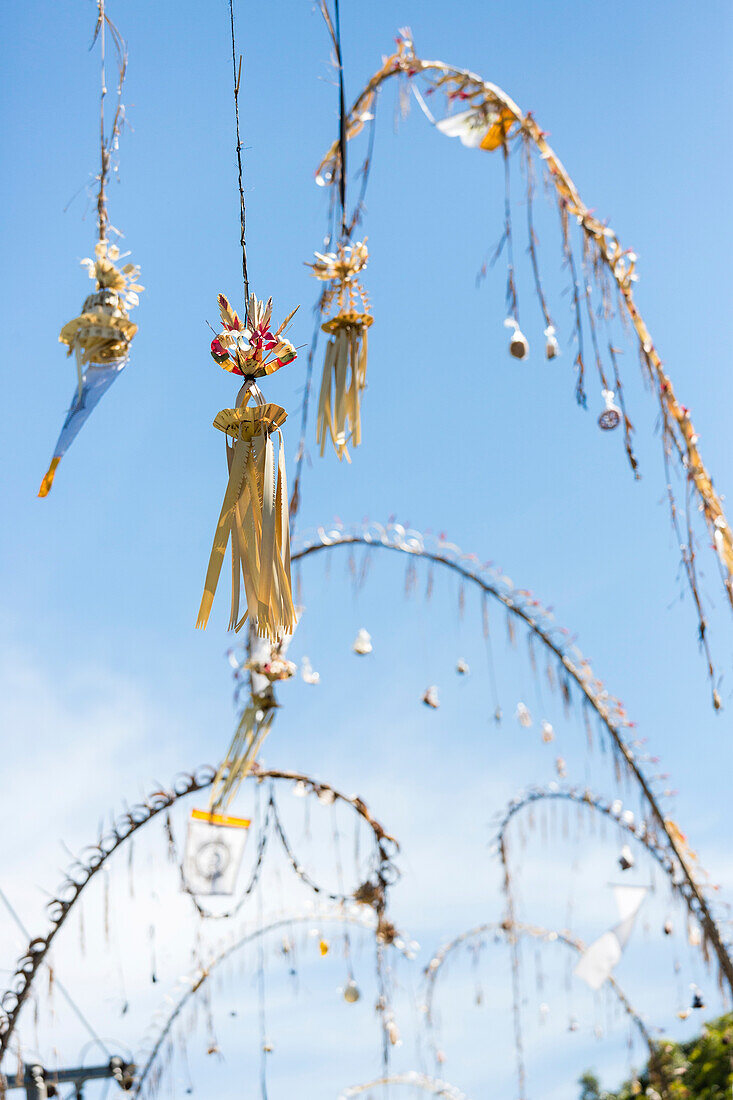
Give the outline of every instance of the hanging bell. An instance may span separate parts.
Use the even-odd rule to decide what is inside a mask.
[[[612,430],[616,428],[620,422],[621,416],[621,411],[614,401],[615,396],[614,391],[603,389],[602,394],[605,405],[605,407],[598,419],[598,424],[602,430]]]
[[[359,655],[366,655],[372,652],[373,648],[372,643],[371,636],[365,628],[360,628],[353,643],[352,648],[353,652]]]
[[[624,845],[621,850],[618,860],[619,865],[622,871],[625,871],[632,868],[635,864],[635,860],[632,851],[628,845]]]
[[[700,1010],[705,1007],[705,1003],[702,995],[699,989],[695,988],[692,1001],[691,1008],[694,1010]]]
[[[430,685],[425,691],[422,696],[422,702],[424,704],[432,709],[438,709],[440,705],[438,694],[438,688],[434,685]]]
[[[500,724],[502,720],[503,714],[501,707],[497,706],[494,712],[494,720],[496,724]]]
[[[673,934],[674,928],[673,923],[671,919],[667,918],[664,923],[663,927],[664,935],[669,936]]]
[[[319,943],[319,948],[321,956],[325,956],[329,950],[329,945],[327,941],[322,938]]]
[[[525,728],[530,728],[532,724],[532,720],[530,712],[526,705],[520,701],[517,705],[515,713],[515,717],[520,725]]]
[[[345,987],[343,992],[344,1000],[350,1004],[356,1003],[360,998],[360,991],[353,977],[350,978]]]
[[[553,359],[560,355],[559,345],[556,336],[554,326],[550,325],[543,331],[546,338],[545,354],[548,361]]]
[[[562,756],[558,756],[555,762],[555,766],[556,772],[559,778],[565,778],[567,774],[566,762]]]
[[[464,658],[459,658],[456,665],[456,670],[457,674],[462,675],[468,675],[470,671],[469,665]]]
[[[518,321],[513,318],[507,318],[504,323],[506,327],[512,329],[512,334],[510,340],[509,351],[511,356],[519,360],[525,360],[529,354],[529,345],[527,339],[521,331]]]
[[[547,720],[543,720],[541,724],[542,740],[545,743],[549,743],[553,741],[555,736],[553,726]]]

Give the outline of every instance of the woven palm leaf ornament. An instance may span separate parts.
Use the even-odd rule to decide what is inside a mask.
[[[211,357],[226,371],[243,379],[234,407],[220,410],[212,425],[225,435],[228,481],[215,532],[196,627],[205,629],[209,618],[227,548],[231,542],[232,589],[229,629],[238,631],[248,618],[255,634],[277,645],[294,630],[296,619],[290,577],[290,536],[285,458],[281,428],[287,415],[281,406],[266,402],[257,382],[296,359],[296,350],[284,334],[296,310],[292,311],[273,332],[273,299],[265,302],[250,294],[245,236],[245,213],[238,100],[241,75],[241,57],[237,68],[233,0],[229,1],[236,126],[242,260],[245,309],[243,320],[223,293],[218,296],[221,326],[211,343]],[[239,614],[242,587],[247,608]]]
[[[295,348],[283,335],[293,313],[272,333],[272,299],[265,304],[251,294],[247,313],[250,328],[244,324],[223,294],[218,299],[223,329],[211,343],[211,355],[226,371],[245,378],[234,408],[220,410],[212,424],[225,435],[229,476],[212,548],[196,626],[206,628],[227,547],[231,539],[232,589],[229,629],[239,630],[249,615],[259,634],[274,643],[293,630],[296,620],[291,588],[289,526],[286,471],[281,428],[287,414],[281,406],[266,402],[255,380],[272,373],[296,358]],[[240,575],[246,601],[246,611],[240,616]]]
[[[322,330],[330,336],[326,350],[318,407],[317,426],[317,441],[322,457],[329,437],[339,458],[351,462],[347,442],[357,447],[361,441],[361,397],[366,385],[367,351],[367,332],[373,321],[366,293],[359,280],[359,275],[368,261],[366,241],[353,244],[339,244],[336,252],[315,254],[315,262],[310,265],[314,276],[326,284],[321,300],[322,315],[333,314],[322,323]]]
[[[465,147],[491,153],[502,150],[505,182],[505,227],[494,258],[504,251],[507,259],[507,323],[510,356],[519,362],[529,358],[529,341],[520,326],[514,277],[512,211],[517,206],[510,189],[510,167],[515,155],[521,156],[525,194],[522,206],[526,222],[526,246],[543,321],[545,359],[555,361],[560,353],[560,342],[541,282],[538,238],[532,218],[537,179],[543,182],[560,215],[562,266],[569,276],[575,393],[578,403],[586,408],[588,364],[594,364],[598,378],[597,423],[604,435],[620,427],[629,464],[638,478],[632,439],[634,429],[626,407],[615,334],[622,326],[634,335],[643,375],[658,403],[670,516],[697,619],[698,635],[710,678],[714,708],[722,705],[707,636],[707,618],[698,577],[698,558],[705,548],[694,532],[694,511],[702,516],[729,604],[733,607],[733,534],[711,474],[703,462],[690,412],[677,398],[670,377],[634,298],[639,263],[635,252],[623,247],[616,233],[585,205],[570,175],[530,112],[525,113],[502,89],[471,72],[434,60],[423,60],[416,54],[411,34],[405,28],[397,37],[397,47],[367,82],[343,120],[342,132],[316,169],[316,181],[332,188],[339,182],[344,146],[371,122],[370,149],[364,162],[363,177],[371,170],[375,106],[382,87],[395,77],[400,89],[400,102],[405,109],[413,93],[427,119],[445,136],[458,139]],[[673,468],[685,487],[679,494],[674,490]]]
[[[121,99],[127,61],[124,41],[106,14],[104,0],[97,0],[98,15],[94,41],[100,40],[102,59],[102,83],[100,117],[101,166],[98,181],[97,210],[98,236],[94,257],[81,260],[96,288],[85,300],[80,314],[62,327],[58,340],[67,347],[67,355],[76,357],[77,387],[57,441],[49,467],[41,483],[38,496],[45,497],[50,491],[61,459],[104,394],[127,364],[131,342],[137,331],[137,325],[130,320],[129,313],[139,302],[139,267],[131,263],[120,264],[125,257],[116,244],[111,243],[106,190],[124,119],[124,109]],[[119,63],[116,107],[110,132],[105,130],[104,103],[106,95],[105,58],[106,30],[110,33]]]

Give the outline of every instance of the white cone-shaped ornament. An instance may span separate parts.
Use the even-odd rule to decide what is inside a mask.
[[[440,705],[438,694],[438,690],[435,685],[431,685],[424,691],[422,698],[423,703],[432,709],[438,709]]]
[[[360,628],[352,646],[352,651],[359,655],[366,655],[372,652],[373,648],[372,643],[371,636],[365,628]]]
[[[301,675],[302,679],[306,684],[313,685],[319,684],[320,680],[320,674],[314,670],[308,657],[304,656],[301,663]]]
[[[532,724],[531,712],[523,702],[519,702],[516,709],[515,716],[520,725],[525,728],[530,728]]]

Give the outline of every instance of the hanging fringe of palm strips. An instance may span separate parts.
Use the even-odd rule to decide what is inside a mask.
[[[229,629],[239,630],[249,616],[260,634],[274,642],[293,631],[296,619],[291,590],[289,522],[286,473],[281,428],[287,414],[279,405],[266,403],[254,379],[273,373],[296,358],[296,350],[283,334],[295,311],[287,317],[274,334],[270,329],[272,299],[264,304],[251,294],[245,326],[223,295],[218,296],[223,331],[211,343],[212,356],[226,371],[245,377],[235,408],[220,410],[212,424],[225,434],[229,477],[210,556],[204,591],[197,620],[197,628],[206,628],[230,536],[232,551],[232,591]],[[240,618],[240,576],[244,586],[247,609]]]
[[[317,422],[317,439],[322,457],[329,437],[340,460],[351,462],[347,442],[357,447],[361,442],[361,396],[366,386],[367,352],[367,331],[373,322],[366,293],[358,278],[369,260],[365,241],[352,244],[339,244],[335,253],[315,253],[315,262],[308,265],[316,278],[326,283],[319,307],[324,317],[335,309],[335,315],[325,320],[321,327],[330,337],[326,350],[319,400]]]
[[[439,61],[421,60],[416,54],[409,29],[400,30],[396,52],[388,57],[359,94],[346,119],[346,140],[355,137],[372,118],[378,89],[391,77],[397,77],[404,92],[413,91],[426,114],[446,136],[458,136],[465,145],[490,151],[507,145],[509,139],[519,138],[537,151],[557,200],[564,228],[570,219],[577,224],[590,251],[589,263],[605,305],[609,304],[601,279],[604,271],[613,281],[637,336],[641,360],[659,400],[665,458],[677,459],[688,488],[695,493],[719,564],[727,597],[733,607],[733,535],[711,475],[703,463],[689,410],[677,400],[672,383],[634,299],[636,256],[631,250],[623,249],[614,231],[590,212],[583,202],[572,180],[530,112],[525,114],[503,90],[467,70],[457,69]],[[682,560],[698,614],[699,633],[713,687],[713,700],[716,710],[721,705],[706,641],[706,624],[696,574],[696,546],[691,529],[683,533]],[[339,141],[334,142],[316,171],[317,183],[332,186],[338,177]],[[435,123],[417,86],[419,77],[423,82],[423,94],[445,93],[449,114]],[[677,525],[679,507],[669,487],[672,522]],[[574,362],[579,375],[579,397],[585,400],[582,388],[583,363]],[[622,406],[621,412],[628,443],[631,424]],[[536,263],[535,236],[530,237],[530,250]],[[621,381],[616,374],[615,383],[621,399]],[[407,93],[400,98],[404,107],[410,101]]]
[[[226,810],[234,797],[241,783],[247,776],[272,725],[277,704],[269,700],[261,700],[253,696],[251,701],[244,710],[226,755],[218,770],[212,785],[212,792],[210,802],[210,810]]]

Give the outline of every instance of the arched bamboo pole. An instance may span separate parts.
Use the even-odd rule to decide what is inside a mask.
[[[18,962],[9,987],[0,999],[0,1066],[8,1048],[24,1003],[57,935],[88,883],[105,864],[109,857],[140,829],[181,799],[211,786],[217,774],[216,768],[206,765],[192,773],[179,775],[169,790],[156,790],[143,802],[135,805],[117,819],[109,831],[101,835],[97,843],[85,849],[73,865],[55,895],[46,906],[52,926],[45,935],[33,938]],[[317,792],[329,792],[333,799],[350,804],[372,830],[380,854],[386,866],[397,847],[396,841],[385,831],[360,798],[346,796],[328,784],[319,782],[301,773],[278,770],[259,770],[246,777],[260,783],[268,779],[302,783]],[[375,898],[375,907],[384,908],[384,888],[379,896]]]
[[[404,1073],[385,1076],[362,1084],[349,1087],[340,1093],[338,1100],[347,1100],[370,1092],[375,1088],[383,1086],[403,1085],[414,1089],[418,1089],[432,1096],[441,1097],[445,1100],[470,1100],[462,1091],[443,1080],[431,1077],[417,1071],[409,1071]]]
[[[669,850],[666,833],[661,839],[645,820],[636,823],[635,819],[625,817],[620,800],[609,801],[586,789],[553,787],[533,787],[519,795],[510,802],[498,826],[495,841],[506,880],[510,878],[509,859],[506,842],[506,832],[514,817],[542,801],[566,801],[585,807],[611,820],[620,829],[644,847],[665,873],[673,890],[683,901],[692,920],[699,921],[699,915],[692,904],[689,892],[683,889],[679,876],[680,869],[675,854]],[[700,943],[705,961],[709,964],[710,958],[705,942],[702,937]],[[701,876],[699,867],[696,878]]]
[[[315,534],[303,537],[292,557],[293,562],[298,562],[321,552],[358,545],[410,555],[450,570],[505,607],[509,613],[527,626],[542,645],[557,658],[586,701],[596,713],[649,809],[652,820],[665,837],[670,851],[678,862],[683,880],[678,888],[686,895],[688,907],[701,926],[703,941],[708,943],[717,957],[720,981],[725,981],[733,997],[733,963],[684,848],[678,828],[664,814],[651,787],[625,738],[623,731],[631,725],[620,703],[612,697],[594,675],[587,661],[563,632],[559,632],[551,616],[529,591],[515,589],[510,581],[488,565],[483,565],[475,554],[463,555],[458,547],[441,539],[429,544],[421,533],[395,524],[384,526],[375,523],[347,528],[336,526],[329,529],[319,528]]]
[[[154,1034],[149,1043],[142,1068],[136,1078],[132,1096],[140,1096],[144,1085],[157,1059],[164,1042],[188,1001],[197,994],[221,964],[243,947],[269,933],[298,924],[320,925],[329,921],[377,932],[377,920],[369,919],[366,913],[326,910],[322,912],[302,913],[278,918],[259,928],[247,932],[219,952],[208,964],[197,969],[195,973],[182,981],[184,988],[173,1002],[173,1006],[165,1016],[159,1028],[153,1020]]]
[[[433,1011],[433,1003],[437,980],[448,957],[468,941],[489,934],[529,938],[548,943],[558,942],[579,955],[586,949],[584,943],[566,931],[554,931],[539,926],[507,921],[484,923],[465,931],[441,947],[425,967],[426,985],[425,1010],[430,1044],[437,1061],[437,1044]],[[607,980],[610,988],[630,1019],[648,1050],[650,1067],[657,1065],[657,1048],[650,1031],[642,1018],[635,1009],[614,977],[610,976]],[[662,1100],[667,1100],[666,1082],[660,1079]]]
[[[385,58],[382,67],[372,76],[354,102],[346,120],[346,139],[354,138],[373,117],[373,110],[380,88],[394,77],[415,87],[419,76],[427,81],[427,92],[445,92],[449,102],[459,101],[462,107],[486,118],[486,149],[503,148],[506,166],[509,142],[518,134],[528,151],[536,150],[547,171],[561,213],[566,254],[570,247],[567,232],[569,218],[578,223],[587,247],[616,287],[638,341],[640,356],[652,382],[660,407],[665,470],[672,455],[676,459],[688,487],[705,519],[710,540],[719,563],[726,595],[733,608],[733,535],[711,475],[704,464],[698,446],[698,437],[687,408],[678,401],[670,378],[633,296],[636,257],[627,249],[623,249],[614,231],[595,216],[582,200],[576,186],[531,113],[526,113],[500,88],[469,71],[434,60],[419,59],[407,31],[399,33],[396,52]],[[721,705],[706,637],[706,621],[697,580],[695,541],[692,533],[690,500],[680,509],[668,478],[667,490],[672,521],[681,546],[682,560],[697,612],[700,642],[705,651],[712,688],[715,709]],[[315,173],[319,182],[331,185],[339,175],[339,143],[332,144]],[[538,281],[536,253],[531,229],[530,252]],[[539,295],[547,318],[547,310],[541,290]],[[624,411],[623,418],[627,432],[630,425]],[[365,168],[371,168],[371,158]]]

